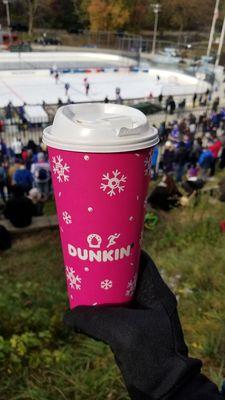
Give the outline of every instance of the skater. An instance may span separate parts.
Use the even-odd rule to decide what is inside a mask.
[[[150,92],[149,97],[149,101],[152,102],[154,98],[152,92]]]
[[[59,75],[58,71],[56,72],[55,73],[55,83],[57,84],[59,79]]]
[[[158,97],[158,101],[161,106],[163,100],[163,96],[161,92]]]
[[[122,104],[123,102],[122,98],[120,94],[121,93],[121,89],[118,87],[117,86],[115,90],[116,98],[116,104]]]
[[[86,96],[88,96],[90,87],[90,85],[88,80],[85,76],[84,81],[85,92]]]
[[[65,90],[65,94],[68,98],[68,94],[70,87],[70,85],[67,81],[64,86]]]

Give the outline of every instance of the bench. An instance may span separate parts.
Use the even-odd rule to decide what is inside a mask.
[[[42,215],[44,216],[37,217],[33,217],[32,220],[32,224],[27,227],[23,228],[17,228],[12,225],[9,220],[5,219],[0,219],[0,225],[2,225],[13,235],[28,233],[30,233],[45,229],[52,228],[56,228],[58,225],[57,215]]]

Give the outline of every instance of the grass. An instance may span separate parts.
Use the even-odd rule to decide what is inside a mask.
[[[0,283],[1,287],[0,306],[0,400],[124,400],[129,399],[109,348],[103,344],[66,330],[62,325],[61,320],[67,303],[60,243],[57,231],[45,231],[34,236],[16,240],[10,250],[1,255]],[[225,375],[225,253],[225,235],[220,232],[218,221],[225,219],[224,204],[213,199],[213,204],[206,195],[195,208],[178,209],[166,214],[159,214],[159,222],[154,231],[145,231],[144,240],[144,247],[151,255],[159,267],[165,279],[175,292],[179,302],[179,308],[186,339],[192,356],[201,358],[204,363],[204,372],[219,385]]]

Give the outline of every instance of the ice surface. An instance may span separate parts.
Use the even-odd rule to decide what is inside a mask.
[[[58,83],[56,83],[54,77],[50,75],[49,70],[36,70],[0,71],[0,107],[6,106],[10,100],[15,106],[22,105],[24,102],[30,105],[40,104],[44,101],[49,104],[57,103],[59,98],[65,103],[67,101],[64,86],[67,81],[70,85],[69,94],[70,99],[75,102],[103,101],[106,95],[111,100],[115,100],[115,87],[121,87],[121,96],[123,99],[142,98],[148,97],[151,92],[155,97],[161,93],[164,95],[186,95],[195,93],[204,93],[208,87],[207,83],[187,75],[176,72],[150,68],[149,72],[131,72],[127,69],[117,72],[102,72],[100,73],[92,72],[88,74],[83,73],[71,74],[61,74]],[[85,95],[84,78],[87,77],[90,84],[90,91],[88,96]],[[157,81],[157,75],[161,77]]]

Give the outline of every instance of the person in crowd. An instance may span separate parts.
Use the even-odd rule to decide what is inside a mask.
[[[186,176],[186,180],[182,182],[182,186],[185,191],[187,192],[188,196],[190,196],[194,193],[198,194],[200,189],[204,186],[205,182],[204,180],[199,177],[200,168],[196,165],[194,166],[189,166]]]
[[[0,139],[0,162],[4,161],[4,160],[7,156],[7,147],[3,139]]]
[[[171,131],[168,138],[172,143],[173,145],[177,145],[175,144],[179,143],[180,139],[181,136],[179,127],[177,121],[174,121],[172,126]]]
[[[182,139],[178,144],[176,149],[175,152],[175,162],[176,180],[177,182],[181,182],[185,171],[185,167],[188,161],[188,151],[186,145]]]
[[[104,100],[104,104],[105,102],[106,104],[109,103],[109,100],[107,95]]]
[[[217,112],[218,111],[218,107],[220,102],[220,98],[218,97],[217,96],[213,102],[212,109],[212,111]]]
[[[11,100],[6,107],[5,109],[5,113],[6,119],[11,120],[12,120],[13,116],[13,106]]]
[[[20,159],[19,161],[16,157],[14,161],[15,162],[11,161],[9,164],[9,166],[7,172],[7,187],[9,195],[11,193],[11,189],[14,183],[13,178],[15,173],[20,167]]]
[[[154,188],[148,199],[148,203],[152,207],[158,209],[165,210],[163,211],[168,211],[175,207],[179,206],[179,200],[182,196],[177,187],[172,176],[168,175],[164,175],[162,179],[158,185]]]
[[[190,165],[195,167],[196,166],[199,159],[200,155],[202,151],[202,139],[198,137],[199,138],[194,139],[192,143],[192,145],[190,150],[188,160],[189,158],[189,163]]]
[[[14,153],[16,158],[21,158],[22,156],[22,150],[23,146],[22,142],[20,138],[15,138],[15,139],[12,144],[12,149]]]
[[[170,95],[167,99],[166,102],[166,111],[170,111],[169,112],[171,115],[175,113],[174,112],[176,108],[176,104],[174,100],[173,96]]]
[[[186,105],[186,99],[184,98],[178,105],[178,107],[181,111],[185,109]]]
[[[13,177],[13,183],[21,186],[24,192],[28,193],[32,186],[33,180],[33,178],[31,172],[27,169],[25,164],[23,160],[20,160],[19,163],[20,164],[19,169],[17,169]]]
[[[37,154],[37,162],[36,162],[31,165],[31,174],[32,172],[35,187],[39,190],[41,194],[45,196],[47,198],[49,194],[49,190],[50,172],[50,167],[48,162],[46,161],[45,156],[43,152],[41,152]]]
[[[194,93],[192,100],[192,104],[193,108],[195,108],[197,97],[197,93]]]
[[[30,225],[32,221],[32,218],[35,213],[34,206],[31,200],[25,196],[23,186],[19,185],[14,185],[12,189],[12,196],[6,203],[4,213],[5,217],[10,220],[13,226],[20,228],[26,227]]]
[[[3,164],[0,164],[0,199],[1,197],[3,201],[5,204],[6,198],[4,190],[6,186],[7,180],[6,170],[5,169]]]
[[[35,140],[29,139],[27,146],[27,149],[32,151],[33,154],[35,154],[37,150],[37,144],[33,141]]]
[[[46,199],[44,197],[40,191],[36,188],[32,188],[29,192],[28,197],[32,202],[34,207],[33,206],[34,210],[33,216],[42,216],[43,214],[44,204]]]
[[[201,168],[201,178],[204,180],[206,180],[209,175],[209,172],[213,161],[213,157],[212,152],[207,148],[209,147],[203,147],[203,149],[201,153],[199,158],[198,163]]]
[[[173,173],[174,169],[174,165],[175,155],[174,147],[171,141],[167,140],[165,144],[165,149],[163,155],[163,170],[166,174]]]
[[[216,137],[213,142],[213,144],[209,145],[208,148],[211,151],[212,155],[211,167],[210,176],[214,176],[215,174],[216,163],[218,159],[219,152],[221,151],[222,145],[221,141]]]
[[[225,133],[222,133],[224,134],[220,137],[221,143],[221,150],[220,165],[219,164],[220,169],[224,169],[225,167]]]
[[[153,152],[151,162],[152,178],[154,180],[158,179],[157,178],[157,169],[158,159],[159,151],[158,146],[155,146]]]

